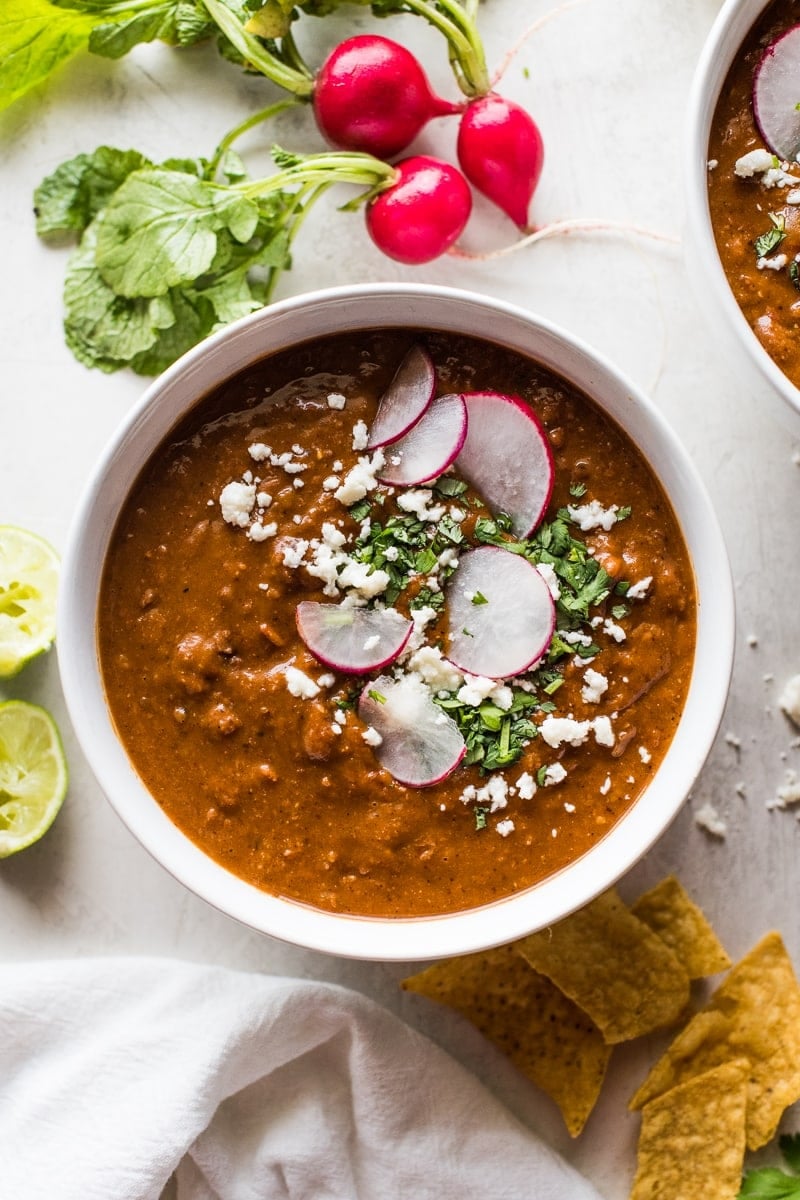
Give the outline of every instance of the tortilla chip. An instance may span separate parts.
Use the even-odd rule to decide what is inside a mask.
[[[630,1108],[638,1108],[679,1084],[725,1062],[744,1057],[750,1061],[747,1113],[747,1147],[754,1151],[768,1142],[773,1136],[784,1109],[800,1098],[800,988],[780,935],[771,932],[735,966],[711,998],[707,1007],[695,1016],[673,1042],[632,1099]]]
[[[556,925],[517,942],[516,949],[534,969],[545,975],[589,1016],[601,1030],[607,1043],[614,1044],[632,1039],[675,1022],[685,1010],[690,992],[688,975],[675,955],[656,934],[632,914],[613,889]]]
[[[508,946],[443,962],[403,981],[403,987],[456,1009],[471,1022],[531,1080],[553,1099],[560,1109],[570,1135],[579,1135],[598,1097],[610,1054],[597,1027],[547,979],[533,970]]]
[[[745,1147],[745,1132],[748,1061],[736,1059],[677,1086],[645,1106],[638,1148],[637,1169],[630,1200],[735,1200],[739,1196]]]
[[[694,903],[674,876],[669,876],[637,900],[631,907],[631,912],[666,943],[686,969],[690,979],[699,979],[729,969],[731,961],[701,909]]]

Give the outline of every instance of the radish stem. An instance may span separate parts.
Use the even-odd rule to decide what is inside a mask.
[[[230,130],[221,140],[216,149],[208,169],[208,178],[213,179],[226,152],[239,137],[264,121],[269,120],[290,108],[295,107],[298,103],[298,99],[287,99],[268,106],[252,115]]]
[[[514,253],[555,236],[565,236],[575,233],[595,233],[626,234],[657,241],[670,245],[680,246],[680,239],[677,235],[666,233],[621,221],[590,218],[576,218],[556,222],[540,227],[521,239],[497,250],[480,253],[470,252],[459,246],[451,247],[448,253],[457,258],[474,261],[491,261]]]
[[[299,69],[284,62],[274,54],[270,53],[258,39],[247,32],[230,8],[221,0],[201,0],[211,18],[245,60],[277,85],[303,99],[309,99],[313,90],[313,77],[304,65]],[[292,41],[289,52],[295,60],[299,57]]]

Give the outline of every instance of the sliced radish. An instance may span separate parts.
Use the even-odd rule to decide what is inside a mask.
[[[432,402],[423,415],[405,436],[385,448],[385,463],[380,472],[380,482],[389,485],[408,486],[423,483],[438,477],[453,463],[464,445],[467,434],[467,413],[464,400],[459,394],[439,396]]]
[[[800,97],[800,25],[795,25],[768,46],[763,53],[754,73],[752,98],[756,123],[767,145],[780,159],[794,161],[800,149],[800,112],[797,108]]]
[[[418,345],[409,350],[380,400],[378,410],[369,433],[368,449],[374,449],[395,441],[408,432],[424,414],[433,399],[436,383],[435,369],[429,355]]]
[[[394,609],[372,610],[308,601],[297,604],[296,623],[300,636],[313,655],[323,664],[344,673],[359,674],[384,667],[394,661],[402,651],[408,640],[413,624]]]
[[[383,675],[366,685],[359,700],[358,714],[382,739],[375,749],[375,755],[381,765],[399,782],[412,787],[425,787],[436,783],[447,777],[460,763],[466,752],[466,744],[455,722],[435,704],[426,685],[416,675],[404,675],[396,680]]]
[[[446,587],[448,630],[447,656],[459,669],[470,674],[490,678],[507,678],[525,671],[541,659],[550,644],[555,626],[555,607],[548,585],[535,566],[523,557],[498,547],[486,546],[462,554],[457,567]]]
[[[550,499],[555,475],[552,451],[544,428],[531,408],[519,398],[493,392],[464,394],[468,418],[467,436],[455,464],[456,471],[477,489],[495,514],[503,512],[511,518],[513,533],[521,538],[530,534],[542,519]]]

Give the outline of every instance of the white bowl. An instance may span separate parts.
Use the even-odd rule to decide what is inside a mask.
[[[309,948],[363,959],[414,960],[463,953],[506,942],[552,923],[593,898],[627,871],[663,832],[682,805],[708,753],[722,715],[732,666],[734,625],[732,585],[724,542],[707,494],[685,451],[653,405],[610,365],[567,334],[515,307],[452,289],[394,284],[332,289],[279,303],[229,327],[188,353],[151,385],[103,455],[77,512],[64,558],[58,632],[59,660],[65,696],[76,733],[99,782],[118,814],[148,851],[183,884],[223,912],[266,934]],[[266,354],[318,336],[368,327],[427,327],[485,338],[539,361],[590,395],[633,439],[655,471],[670,498],[688,546],[695,574],[698,600],[697,649],[685,711],[666,757],[644,793],[600,843],[577,861],[531,889],[477,909],[437,917],[375,918],[337,915],[268,894],[239,879],[204,854],[167,817],[134,772],[109,718],[97,659],[96,624],[99,587],[106,552],[119,510],[144,463],[179,419],[201,396]]]
[[[771,0],[726,0],[711,29],[697,65],[690,93],[688,110],[687,155],[684,172],[686,211],[686,262],[699,304],[731,346],[735,345],[739,362],[750,364],[749,380],[756,386],[765,379],[785,404],[779,414],[795,434],[800,423],[800,392],[767,353],[742,312],[728,283],[714,239],[708,199],[708,144],[713,116],[723,84],[743,42]]]

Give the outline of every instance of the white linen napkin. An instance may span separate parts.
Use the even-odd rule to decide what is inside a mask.
[[[592,1187],[504,1109],[472,1076],[437,1047],[364,996],[333,985],[244,973],[168,960],[113,958],[9,965],[0,967],[0,1195],[15,1200],[157,1200],[174,1171],[179,1200],[502,1200],[600,1200]]]

